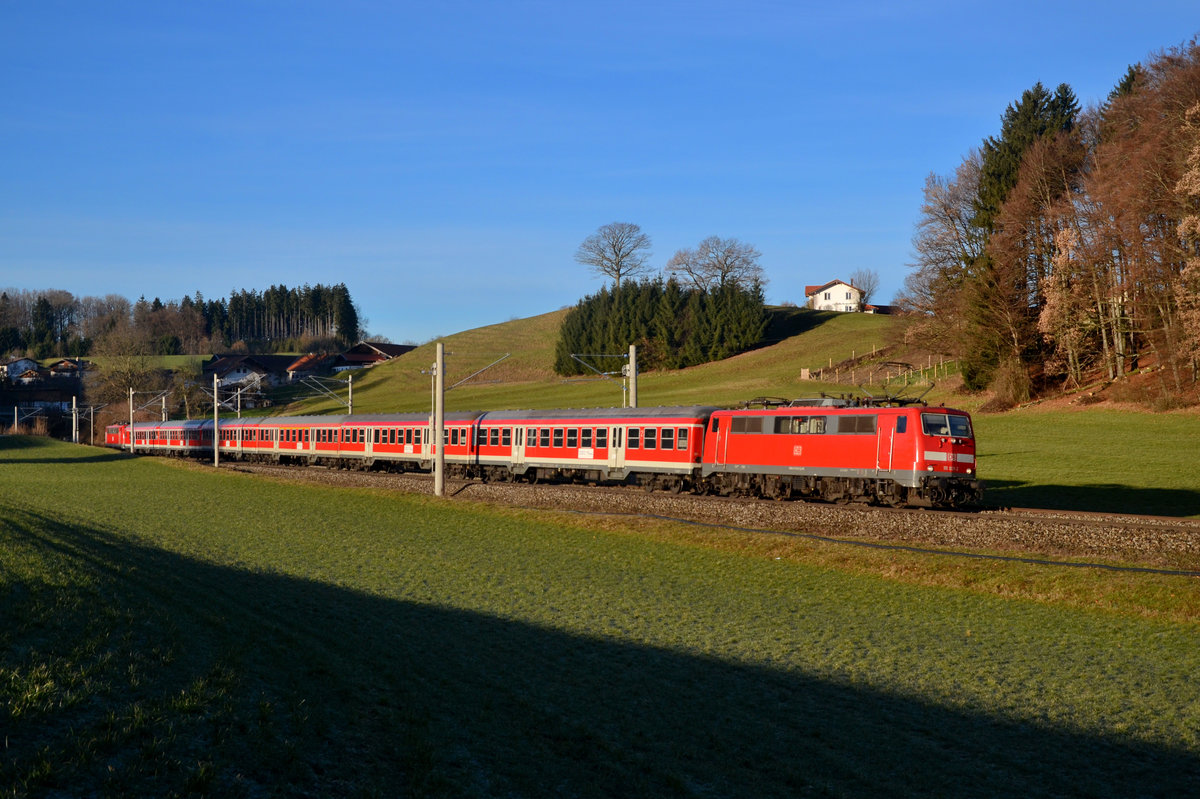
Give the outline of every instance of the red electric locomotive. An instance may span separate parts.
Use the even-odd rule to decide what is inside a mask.
[[[863,500],[891,505],[924,504],[936,506],[971,504],[981,499],[982,489],[975,475],[975,444],[970,418],[965,412],[945,408],[816,406],[801,404],[769,409],[718,411],[711,416],[705,441],[703,478],[721,493],[753,493],[775,498],[803,497],[834,501]]]

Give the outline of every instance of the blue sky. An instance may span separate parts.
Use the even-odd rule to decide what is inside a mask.
[[[580,242],[605,222],[635,222],[652,238],[654,267],[710,235],[740,238],[761,250],[769,301],[803,303],[803,287],[871,268],[881,276],[877,301],[888,302],[904,281],[925,176],[951,173],[967,151],[998,131],[1003,109],[1034,83],[1070,83],[1084,105],[1101,102],[1129,65],[1200,34],[1196,2],[1119,3],[652,2],[83,2],[0,0],[0,286],[167,299],[283,284],[346,283],[373,333],[414,342],[570,305],[602,284],[572,258]]]

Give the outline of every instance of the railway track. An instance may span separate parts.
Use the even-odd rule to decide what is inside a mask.
[[[1024,559],[1070,562],[1085,559],[1163,570],[1200,573],[1200,520],[1152,516],[1015,508],[943,511],[736,498],[648,492],[638,488],[516,483],[492,483],[447,479],[446,496],[464,500],[577,513],[638,516],[762,532],[801,535],[833,541],[994,554]],[[281,479],[432,494],[432,477],[424,473],[392,473],[239,463],[221,467]]]

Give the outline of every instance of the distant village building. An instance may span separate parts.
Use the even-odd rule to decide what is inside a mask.
[[[415,349],[415,345],[401,345],[363,341],[339,355],[334,365],[334,371],[341,371],[369,367],[402,355]]]
[[[288,382],[288,367],[297,359],[292,355],[224,355],[215,357],[203,366],[203,373],[209,381],[215,373],[221,387],[229,387],[246,385],[257,380],[264,387],[277,386]]]
[[[52,378],[79,378],[84,368],[84,362],[68,358],[59,361],[49,366],[49,373]]]
[[[805,289],[806,303],[807,307],[817,310],[843,312],[858,312],[863,310],[862,291],[851,284],[838,279],[822,285],[808,285]]]
[[[295,360],[287,369],[288,378],[291,383],[310,377],[325,375],[333,371],[337,356],[323,353],[318,354],[310,353]]]
[[[33,359],[21,357],[7,362],[0,365],[0,374],[14,381],[27,372],[38,368],[38,363]]]

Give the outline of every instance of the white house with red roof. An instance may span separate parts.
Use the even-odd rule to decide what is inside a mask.
[[[849,283],[839,280],[835,280],[822,285],[809,285],[805,287],[805,293],[807,307],[817,310],[845,312],[858,312],[863,310],[863,291]]]

